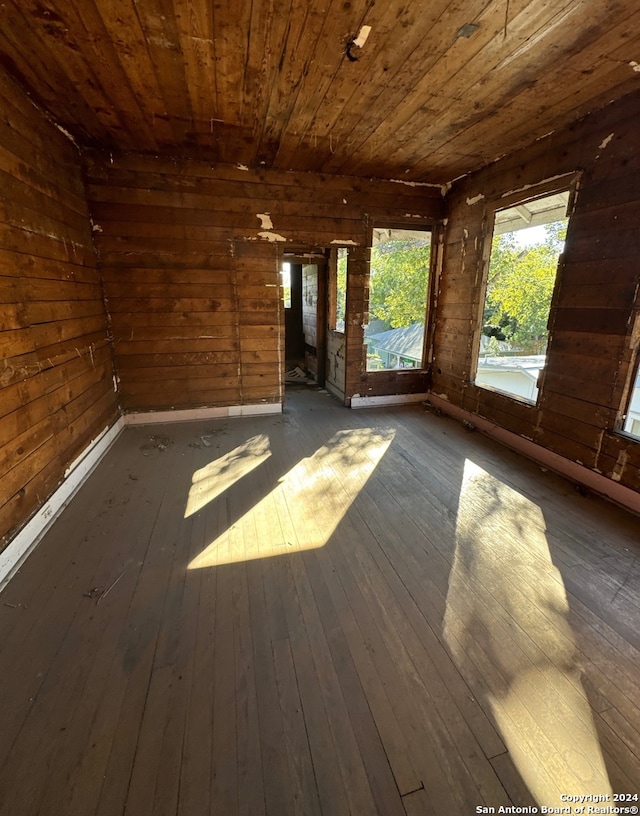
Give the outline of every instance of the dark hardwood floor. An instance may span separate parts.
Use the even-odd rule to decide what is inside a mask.
[[[418,407],[348,411],[321,390],[293,388],[283,415],[127,429],[0,597],[0,813],[4,816],[140,816],[162,814],[230,816],[472,814],[511,805],[568,806],[563,796],[638,794],[640,787],[640,521],[442,416]]]

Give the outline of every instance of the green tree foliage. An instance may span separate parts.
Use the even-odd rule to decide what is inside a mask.
[[[548,338],[547,323],[556,275],[559,254],[562,250],[566,233],[566,221],[558,221],[545,226],[545,238],[536,244],[523,246],[517,242],[514,233],[508,233],[494,237],[493,241],[483,322],[485,335],[501,340],[506,340],[514,347],[525,353],[535,354],[544,353]]]
[[[371,257],[370,292],[369,310],[371,315],[385,322],[392,328],[406,327],[416,323],[425,323],[427,286],[430,258],[430,240],[391,240],[373,247]]]

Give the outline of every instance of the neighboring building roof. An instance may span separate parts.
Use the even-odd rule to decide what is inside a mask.
[[[488,357],[479,359],[478,364],[478,368],[489,369],[496,371],[516,371],[524,373],[537,381],[539,372],[544,368],[546,355],[528,355],[530,356]]]
[[[389,325],[384,320],[374,317],[370,317],[368,324],[364,327],[366,336],[374,336],[380,334],[389,330]]]
[[[422,359],[423,353],[424,325],[420,323],[416,323],[408,327],[393,329],[377,334],[369,335],[364,339],[368,342],[373,340],[376,347],[387,352],[419,361]]]

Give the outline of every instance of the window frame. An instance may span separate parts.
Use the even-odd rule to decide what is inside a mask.
[[[614,429],[616,434],[635,442],[640,442],[640,436],[625,428],[629,415],[636,385],[640,380],[640,303],[634,307],[635,313],[633,321],[633,326],[627,339],[631,352],[631,357]],[[640,420],[631,420],[636,422]]]
[[[328,261],[327,270],[327,318],[328,330],[336,334],[345,336],[346,331],[346,325],[348,310],[348,290],[349,268],[349,246],[340,246],[331,248]],[[338,300],[338,266],[341,251],[345,252],[346,261],[345,280],[345,304],[344,327],[341,329],[337,327],[338,317],[338,312],[337,308]]]
[[[504,193],[499,197],[487,202],[484,209],[482,227],[482,254],[481,258],[482,280],[480,284],[475,326],[471,348],[471,361],[469,379],[469,384],[479,389],[500,395],[517,403],[532,407],[538,406],[541,399],[544,372],[547,362],[538,375],[537,394],[535,401],[485,384],[477,383],[480,354],[480,348],[484,325],[484,316],[493,240],[497,213],[502,211],[562,192],[569,192],[565,217],[570,221],[574,211],[581,177],[581,171],[572,171],[567,173]],[[547,323],[549,325],[561,282],[564,251],[558,257],[555,280],[549,308]],[[550,349],[550,343],[545,351],[548,359]]]
[[[430,239],[429,246],[430,251],[428,276],[425,291],[425,317],[421,359],[420,365],[415,367],[382,369],[367,369],[366,337],[365,337],[363,366],[367,376],[381,376],[392,374],[424,373],[430,366],[430,349],[432,342],[430,327],[431,305],[433,297],[433,282],[435,277],[437,265],[437,225],[431,221],[424,223],[414,224],[401,221],[385,220],[381,222],[373,221],[369,227],[368,244],[371,251],[374,247],[373,238],[374,230],[397,230],[427,233]],[[367,278],[367,290],[369,298],[371,288],[371,262],[369,268]],[[363,325],[363,332],[370,319],[369,300],[367,306],[367,323]]]

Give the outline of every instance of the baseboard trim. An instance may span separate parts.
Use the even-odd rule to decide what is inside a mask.
[[[207,407],[191,409],[182,409],[161,411],[138,412],[125,414],[123,418],[126,426],[132,426],[181,422],[238,417],[278,414],[282,413],[282,403],[260,403],[244,405],[220,407]]]
[[[428,399],[431,404],[445,413],[461,421],[467,421],[483,433],[528,458],[564,477],[587,488],[632,512],[640,515],[640,493],[622,485],[605,476],[566,458],[499,426],[484,418],[452,404],[447,400],[430,392]]]
[[[125,427],[121,417],[111,426],[105,428],[69,466],[65,472],[63,482],[17,534],[0,554],[0,592],[4,589],[11,578],[38,544],[49,528],[67,505],[116,440]]]
[[[0,553],[0,593],[39,543],[50,527],[101,460],[126,426],[160,424],[188,421],[276,414],[282,413],[282,405],[278,403],[269,404],[265,403],[215,408],[204,408],[169,411],[155,411],[122,415],[111,427],[106,427],[66,469],[63,482]]]
[[[356,395],[351,398],[351,408],[361,408],[396,405],[411,404],[425,402],[428,397],[428,393],[415,393],[413,394],[403,394],[375,396],[362,396]]]

